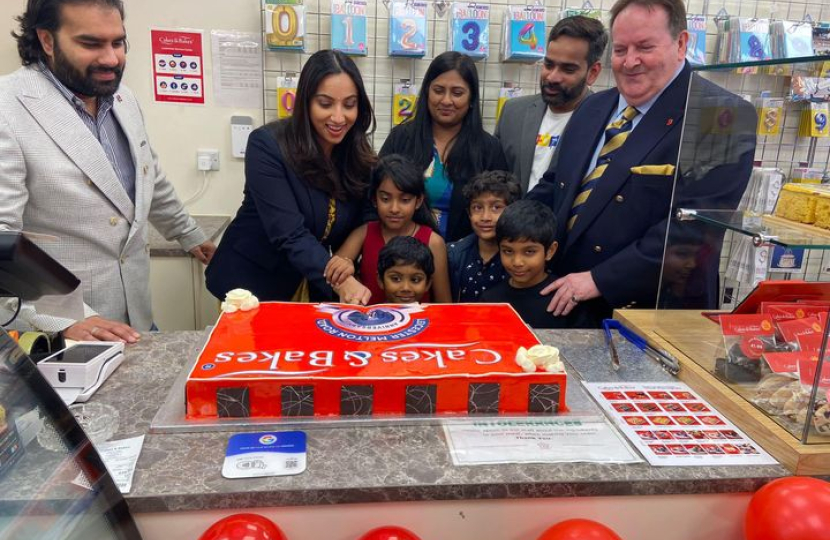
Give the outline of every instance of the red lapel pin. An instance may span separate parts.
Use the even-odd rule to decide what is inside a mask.
[[[669,126],[673,125],[673,118],[668,118],[670,119],[667,119],[666,125]]]

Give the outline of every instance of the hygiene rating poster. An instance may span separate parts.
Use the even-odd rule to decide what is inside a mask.
[[[642,455],[652,466],[774,465],[778,462],[768,454],[756,443],[683,383],[584,383],[586,389]]]
[[[151,46],[153,65],[154,97],[156,102],[170,103],[204,104],[203,36],[200,30],[173,30],[151,29]]]

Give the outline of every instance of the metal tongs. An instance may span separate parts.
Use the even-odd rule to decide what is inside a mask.
[[[612,367],[615,371],[619,370],[620,366],[619,354],[613,341],[611,331],[616,330],[625,338],[649,357],[659,363],[664,370],[671,374],[676,376],[680,370],[680,364],[677,358],[667,351],[663,349],[658,349],[649,344],[647,339],[637,334],[633,331],[626,327],[619,321],[615,319],[606,319],[602,321],[607,345],[610,351]]]

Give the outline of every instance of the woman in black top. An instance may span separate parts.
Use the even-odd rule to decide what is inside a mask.
[[[324,278],[323,271],[332,254],[360,222],[369,176],[376,159],[367,137],[374,129],[373,111],[360,74],[352,59],[338,51],[324,50],[311,55],[303,68],[298,83],[295,109],[292,118],[268,124],[254,131],[249,138],[245,161],[246,178],[243,203],[224,236],[206,272],[207,287],[217,297],[222,298],[233,288],[249,289],[262,300],[329,300],[335,296]],[[369,290],[353,278],[349,278],[336,291],[344,302],[366,304],[370,295]]]
[[[436,214],[440,232],[448,242],[469,235],[471,228],[462,191],[465,183],[478,173],[489,170],[506,170],[507,166],[501,147],[497,139],[484,131],[481,118],[478,74],[471,57],[457,52],[445,52],[435,58],[427,69],[416,105],[414,117],[393,129],[380,151],[381,156],[395,153],[407,156],[424,170],[430,207]]]

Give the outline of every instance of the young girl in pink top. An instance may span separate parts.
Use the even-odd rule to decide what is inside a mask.
[[[417,167],[406,158],[393,154],[380,159],[372,175],[370,198],[377,211],[379,220],[366,223],[353,231],[325,268],[324,277],[335,286],[356,272],[354,262],[360,255],[360,280],[372,293],[370,304],[382,303],[385,297],[377,278],[378,255],[382,247],[392,238],[398,236],[412,236],[428,246],[434,257],[435,269],[431,294],[425,301],[447,303],[451,301],[445,241],[435,231],[436,223],[425,200],[425,182]]]

